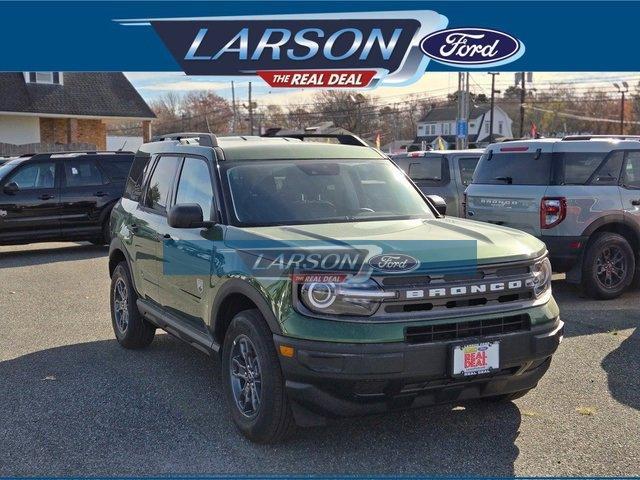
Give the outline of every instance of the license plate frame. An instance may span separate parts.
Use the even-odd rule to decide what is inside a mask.
[[[451,351],[450,364],[452,377],[461,378],[467,378],[491,374],[500,370],[500,341],[496,340],[492,341],[485,341],[460,343],[452,346]],[[485,357],[483,363],[483,352]]]

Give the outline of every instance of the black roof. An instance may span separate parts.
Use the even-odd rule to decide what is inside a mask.
[[[448,106],[446,107],[438,107],[434,108],[425,114],[425,116],[419,121],[422,122],[451,121],[455,121],[457,117],[457,106]],[[474,120],[485,113],[490,111],[490,106],[481,106],[473,105],[470,109],[469,118]]]
[[[103,117],[122,117],[152,119],[155,115],[137,91],[121,72],[107,72],[101,73],[87,72],[77,73],[67,72],[63,73],[63,85],[27,83],[22,72],[0,73],[0,112],[16,112]]]

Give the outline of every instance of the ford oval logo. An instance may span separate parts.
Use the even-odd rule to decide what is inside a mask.
[[[420,263],[418,260],[411,256],[403,254],[381,254],[371,257],[368,262],[371,267],[379,272],[390,273],[399,273],[412,271],[419,267]]]
[[[495,30],[480,28],[453,28],[434,32],[426,36],[421,40],[420,47],[424,54],[441,63],[456,66],[483,67],[502,65],[513,61],[521,57],[525,49],[524,44],[514,37],[506,33]]]

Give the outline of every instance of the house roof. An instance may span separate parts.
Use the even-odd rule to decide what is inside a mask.
[[[425,140],[427,143],[431,143],[439,137],[443,138],[446,142],[451,143],[456,143],[456,135],[428,135],[424,136],[418,136],[414,139],[413,143],[420,143]],[[468,137],[468,142],[473,143],[477,141],[478,134],[469,134]]]
[[[457,106],[438,107],[434,108],[425,114],[425,116],[419,122],[453,121],[455,121],[457,117]],[[485,113],[490,111],[490,106],[486,105],[479,106],[475,105],[470,107],[469,119],[475,119]]]
[[[123,74],[119,72],[92,73],[63,73],[63,85],[27,83],[22,72],[0,73],[0,112],[7,112],[57,115],[153,119],[155,115],[140,95]]]

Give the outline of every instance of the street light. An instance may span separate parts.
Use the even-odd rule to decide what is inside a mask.
[[[628,93],[629,89],[628,83],[625,81],[622,82],[622,87],[617,83],[613,83],[617,90],[621,95],[621,102],[620,123],[620,135],[624,135],[624,116],[625,94]]]

